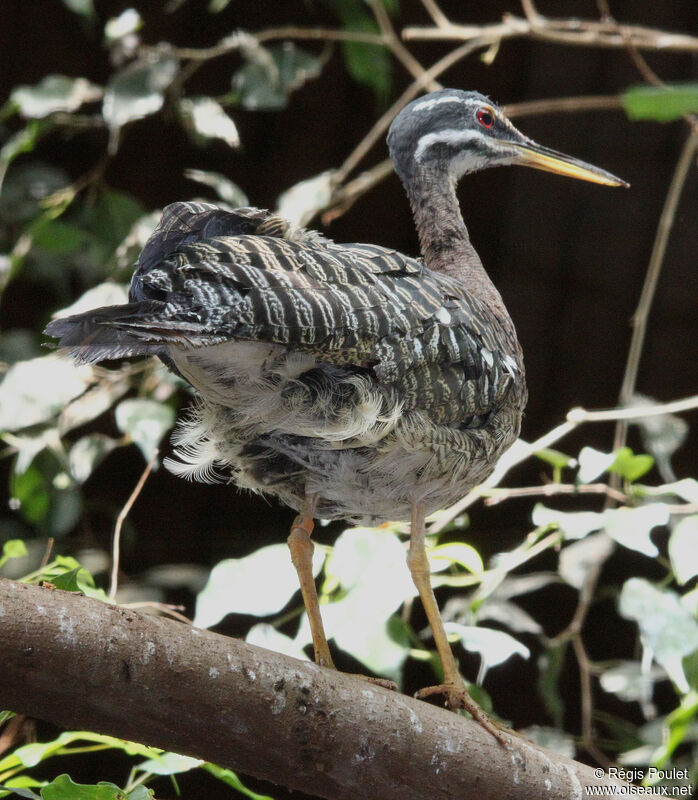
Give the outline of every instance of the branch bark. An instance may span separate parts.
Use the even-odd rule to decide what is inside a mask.
[[[335,800],[370,798],[489,800],[496,798],[568,800],[585,796],[584,786],[610,784],[608,777],[596,778],[592,768],[547,751],[514,734],[506,749],[474,722],[436,707],[342,674],[163,618],[152,617],[75,594],[0,579],[0,614],[3,640],[0,649],[0,706],[66,727],[96,731],[209,760],[288,787]]]

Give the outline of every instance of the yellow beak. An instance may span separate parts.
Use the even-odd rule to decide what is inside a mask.
[[[609,186],[620,186],[629,187],[629,184],[611,173],[577,159],[539,145],[531,140],[524,142],[506,142],[510,146],[514,147],[521,153],[517,163],[554,173]]]

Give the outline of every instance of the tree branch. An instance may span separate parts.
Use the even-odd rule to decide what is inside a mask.
[[[491,800],[495,798],[566,800],[584,795],[584,787],[612,784],[607,777],[597,778],[590,767],[546,751],[514,734],[505,748],[471,720],[362,681],[232,639],[74,594],[0,579],[0,614],[3,626],[3,645],[0,651],[0,705],[65,727],[92,730],[213,761],[288,787],[336,800],[363,798]]]

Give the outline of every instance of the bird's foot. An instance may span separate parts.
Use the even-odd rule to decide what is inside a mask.
[[[509,728],[491,717],[470,695],[464,685],[459,683],[447,682],[442,684],[423,688],[414,694],[417,699],[423,699],[437,694],[444,696],[446,708],[453,711],[466,710],[477,723],[495,737],[500,744],[506,747],[509,743],[509,734],[513,733]]]
[[[387,679],[359,674],[353,674],[353,676],[372,684],[393,691],[398,691],[398,686],[394,681]],[[351,674],[350,672],[345,674]]]
[[[315,663],[319,666],[321,666],[349,676],[358,678],[369,683],[382,687],[391,691],[397,691],[399,686],[393,681],[388,679],[360,674],[345,672],[337,669],[333,662],[329,653],[329,647],[326,652],[322,650],[315,652]]]

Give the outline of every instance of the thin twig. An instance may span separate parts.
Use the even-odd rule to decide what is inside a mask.
[[[639,302],[632,320],[633,332],[619,398],[620,405],[630,402],[635,391],[637,376],[651,308],[678,205],[689,170],[698,146],[698,132],[692,131],[686,140],[675,169],[658,224],[656,236]],[[627,433],[626,417],[618,417],[613,446],[615,451],[625,444]],[[664,413],[676,413],[671,410]]]
[[[604,422],[620,420],[640,419],[649,417],[680,413],[698,408],[698,395],[692,395],[684,399],[651,405],[640,405],[628,408],[616,408],[608,410],[588,411],[582,408],[574,408],[567,413],[567,420],[574,423],[591,422]]]
[[[185,610],[185,606],[181,605],[174,605],[153,601],[140,601],[138,602],[120,604],[120,607],[137,609],[146,608],[151,608],[158,611],[164,615],[171,617],[191,626],[192,621],[181,612]]]
[[[591,111],[617,110],[622,109],[622,101],[618,95],[591,95],[587,96],[552,98],[508,104],[503,107],[503,111],[511,118],[522,118],[549,114],[572,113]]]
[[[603,20],[615,26],[619,34],[624,40],[628,54],[640,74],[648,84],[662,88],[668,88],[667,85],[651,67],[645,58],[636,46],[627,32],[627,28],[616,20],[612,14],[607,0],[597,0],[597,4]],[[686,113],[682,116],[692,129],[698,132],[698,120],[695,115]]]
[[[614,18],[607,0],[595,0],[603,21],[610,22],[616,25],[619,32],[626,40],[626,47],[629,55],[646,82],[656,86],[663,86],[664,84],[658,76],[649,66],[647,62],[624,32],[624,26],[617,22]]]
[[[440,27],[447,27],[451,24],[448,19],[434,0],[421,0],[423,6],[436,25]]]
[[[618,49],[627,47],[628,40],[639,50],[654,50],[684,52],[698,52],[698,38],[685,34],[678,34],[637,25],[623,26],[623,36],[619,33],[617,24],[592,20],[566,19],[551,19],[536,12],[526,18],[507,13],[499,23],[480,25],[461,25],[448,22],[432,27],[411,26],[402,30],[403,40],[455,40],[468,41],[475,38],[484,39],[491,44],[514,38],[527,38],[574,46]]]
[[[354,42],[379,46],[384,46],[383,38],[380,34],[365,32],[318,28],[307,28],[295,26],[283,26],[253,33],[245,32],[242,36],[237,34],[227,37],[214,46],[205,48],[175,47],[167,48],[167,54],[182,60],[197,61],[205,61],[224,56],[239,51],[244,41],[245,36],[252,37],[259,43],[287,39]],[[162,53],[160,45],[154,46],[143,46],[139,51],[144,54],[158,54]]]
[[[329,225],[332,221],[345,213],[362,196],[392,173],[393,167],[391,159],[386,158],[368,170],[364,171],[354,179],[343,185],[338,185],[334,191],[330,206],[322,215],[321,220],[324,225]]]
[[[110,601],[114,601],[117,592],[120,555],[120,541],[122,525],[125,519],[142,489],[155,464],[159,451],[156,449],[146,466],[134,489],[121,510],[117,518],[114,531],[112,550],[112,566],[109,592],[108,597]]]
[[[626,494],[603,483],[589,484],[573,484],[550,483],[538,486],[507,488],[495,488],[481,491],[481,496],[483,496],[485,505],[490,506],[496,505],[511,498],[538,496],[573,495],[579,495],[590,494],[611,496],[620,502],[627,503],[629,499]]]
[[[620,503],[628,504],[632,499],[627,494],[607,484],[602,483],[590,484],[574,484],[549,483],[538,486],[505,488],[481,489],[480,496],[484,498],[484,505],[489,506],[496,505],[506,500],[514,498],[542,496],[547,497],[562,495],[604,495]],[[698,512],[698,504],[692,503],[683,503],[679,504],[665,504],[669,513],[673,515],[693,514]]]
[[[47,538],[47,542],[43,557],[39,566],[39,570],[42,571],[46,566],[49,562],[52,551],[56,540],[52,537]]]
[[[586,652],[581,636],[577,635],[572,640],[572,644],[579,667],[582,720],[582,739],[581,743],[584,748],[603,768],[607,770],[613,764],[601,751],[596,744],[593,723],[593,693],[591,679],[591,663]]]
[[[420,80],[424,75],[425,69],[422,65],[402,43],[393,26],[382,0],[367,0],[381,32],[385,44],[414,78]],[[425,85],[431,92],[442,88],[441,84],[430,78]]]

